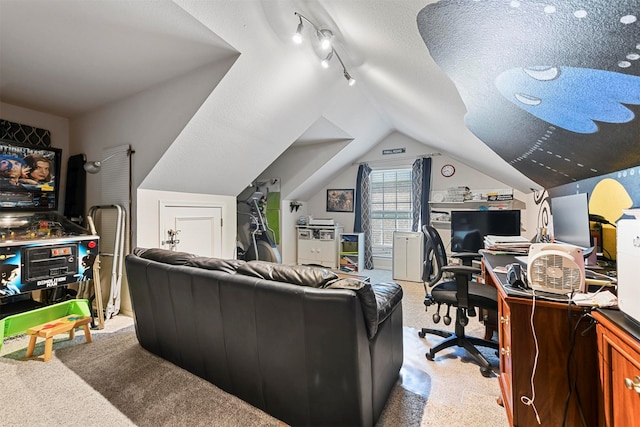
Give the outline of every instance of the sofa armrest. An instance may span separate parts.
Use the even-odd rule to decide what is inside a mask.
[[[343,279],[339,279],[331,283],[327,288],[350,289],[354,291],[359,299],[362,308],[369,339],[373,338],[377,334],[378,325],[384,321],[392,312],[395,306],[401,301],[403,293],[402,288],[399,284],[391,282],[380,283],[372,285],[367,282],[355,279],[347,278]]]
[[[372,285],[372,289],[376,299],[378,319],[378,324],[382,323],[393,311],[397,304],[401,303],[403,296],[403,289],[399,284],[392,282],[383,282]]]

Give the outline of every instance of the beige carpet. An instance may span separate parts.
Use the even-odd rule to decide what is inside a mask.
[[[55,342],[53,359],[46,363],[37,358],[25,359],[26,337],[7,339],[0,355],[0,377],[5,403],[0,424],[10,426],[66,425],[71,426],[156,426],[160,425],[221,426],[281,426],[277,420],[185,371],[145,351],[137,342],[130,317],[118,316],[107,322],[105,330],[93,332],[94,342],[86,345],[81,333],[71,342],[62,335]],[[508,426],[504,409],[495,403],[499,393],[497,377],[483,378],[478,367],[462,350],[445,350],[430,362],[423,356],[428,348],[440,341],[441,337],[429,336],[420,340],[416,331],[423,326],[433,326],[430,321],[432,310],[425,314],[423,303],[424,289],[421,283],[401,282],[405,293],[403,301],[405,360],[398,383],[394,388],[377,426],[455,426],[478,425]],[[391,272],[377,270],[365,272],[375,281],[391,280]],[[482,335],[483,326],[473,319],[470,331],[477,335]],[[35,355],[42,354],[43,344],[39,341]],[[490,361],[497,364],[497,358],[487,350]]]

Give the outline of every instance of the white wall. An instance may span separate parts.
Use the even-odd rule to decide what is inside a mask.
[[[232,64],[232,60],[219,64],[211,64],[94,111],[86,114],[71,121],[71,148],[74,153],[86,153],[88,160],[96,160],[101,158],[103,149],[129,143],[135,153],[132,156],[132,210],[131,214],[132,234],[132,245],[136,245],[138,221],[135,215],[136,209],[136,189],[163,154],[189,122],[204,100],[214,89]],[[87,207],[101,204],[101,174],[87,175]],[[180,180],[189,164],[176,164],[172,174],[165,179]]]
[[[375,170],[406,167],[410,167],[415,160],[417,156],[436,152],[436,150],[397,132],[393,132],[382,141],[368,153],[360,158],[358,162],[368,162],[371,168]],[[467,186],[473,189],[506,189],[510,187],[446,155],[433,155],[432,160],[432,171],[431,190],[445,190],[449,187],[456,186]],[[347,189],[356,187],[358,163],[347,168],[333,180],[323,189],[306,202],[308,215],[316,217],[331,217],[344,226],[344,232],[352,232],[354,223],[354,213],[335,213],[326,211],[326,189]],[[522,234],[529,238],[535,235],[535,224],[537,220],[537,212],[527,213],[526,208],[522,213],[522,222],[525,229]],[[526,203],[526,206],[533,206],[533,195],[526,195],[514,189],[514,197]],[[446,164],[452,164],[456,169],[455,174],[447,179],[440,174],[441,167]],[[382,155],[382,149],[405,148],[407,152],[397,155]],[[389,260],[377,259],[373,261],[377,268],[392,268]]]
[[[223,232],[222,241],[222,258],[235,258],[237,221],[236,210],[236,198],[231,196],[222,196],[202,194],[184,193],[140,189],[136,192],[138,201],[137,210],[137,216],[139,220],[136,246],[148,248],[160,248],[160,240],[159,207],[160,201],[183,202],[200,202],[204,204],[221,205],[222,209]]]

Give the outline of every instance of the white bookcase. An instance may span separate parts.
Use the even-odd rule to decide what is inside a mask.
[[[364,233],[340,233],[339,252],[339,269],[344,272],[351,273],[360,273],[364,268]]]

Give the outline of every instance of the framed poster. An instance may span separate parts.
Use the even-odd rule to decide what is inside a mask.
[[[326,212],[354,212],[354,189],[328,189],[327,191]]]

